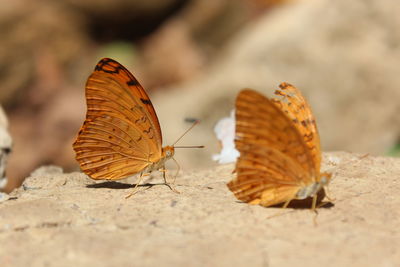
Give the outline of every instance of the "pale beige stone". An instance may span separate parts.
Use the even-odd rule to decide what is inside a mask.
[[[164,185],[142,186],[140,192],[128,199],[124,198],[132,189],[126,182],[105,182],[91,180],[81,173],[64,173],[57,167],[42,168],[32,174],[25,182],[23,187],[9,195],[11,200],[0,202],[0,266],[202,266],[307,266],[311,267],[348,266],[397,266],[400,261],[400,194],[400,159],[337,152],[324,154],[325,163],[323,169],[330,169],[334,173],[330,188],[331,197],[335,198],[333,206],[318,209],[317,226],[313,223],[315,214],[306,209],[291,209],[267,208],[245,204],[237,200],[225,185],[233,176],[232,172],[234,165],[226,165],[210,169],[183,172],[177,177],[176,188],[182,193],[176,194]],[[155,175],[153,180],[147,181],[151,184],[162,183],[162,175]],[[267,217],[276,214],[281,214],[272,218]]]

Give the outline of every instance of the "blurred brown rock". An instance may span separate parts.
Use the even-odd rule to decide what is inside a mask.
[[[4,2],[0,10],[0,28],[2,35],[2,42],[0,48],[0,76],[2,89],[0,93],[0,101],[8,106],[18,104],[22,97],[26,102],[26,94],[34,85],[41,85],[35,91],[42,93],[42,85],[61,85],[56,81],[58,72],[62,71],[68,74],[67,67],[74,66],[74,58],[83,52],[82,48],[86,46],[86,40],[81,31],[76,31],[82,21],[78,14],[71,12],[63,5],[62,1],[48,1],[44,0],[38,1],[17,0]],[[49,80],[43,79],[47,77]]]
[[[253,19],[257,5],[251,3],[251,1],[233,0],[210,1],[198,0],[192,0],[181,10],[171,18],[152,34],[141,42],[140,65],[145,71],[144,79],[150,88],[164,86],[168,84],[178,83],[193,78],[204,70],[208,63],[214,61],[215,54],[219,52],[221,47],[248,22]]]
[[[142,16],[154,14],[165,11],[166,9],[170,9],[175,4],[187,2],[187,0],[123,0],[88,0],[84,1],[74,0],[61,0],[77,9],[83,10],[87,13],[100,15],[106,18],[107,17],[119,12],[123,12],[132,16]]]

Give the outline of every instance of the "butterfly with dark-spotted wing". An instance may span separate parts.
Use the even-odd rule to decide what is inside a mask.
[[[272,206],[277,204],[284,203],[283,207],[287,207],[292,200],[313,197],[312,209],[316,210],[317,193],[328,184],[331,177],[331,173],[320,173],[321,159],[320,140],[315,120],[310,108],[300,91],[295,87],[287,83],[282,83],[275,94],[284,97],[280,100],[275,98],[270,99],[251,89],[242,90],[236,98],[236,129],[235,144],[240,153],[236,166],[237,177],[228,183],[228,187],[238,199],[251,204],[259,204],[263,206]]]
[[[86,91],[87,109],[86,118],[73,145],[77,159],[83,172],[93,179],[100,179],[113,180],[122,179],[140,173],[141,176],[154,170],[165,170],[165,162],[174,156],[174,145],[162,147],[162,137],[160,125],[154,108],[147,94],[141,85],[129,71],[115,60],[104,58],[96,65],[94,72],[89,77],[86,84]],[[203,146],[192,146],[197,148]]]

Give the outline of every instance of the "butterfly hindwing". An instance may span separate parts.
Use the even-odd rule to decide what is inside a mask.
[[[132,175],[144,169],[149,163],[147,158],[149,149],[144,142],[140,142],[141,134],[134,128],[126,130],[129,126],[122,121],[113,117],[108,117],[105,116],[85,121],[78,138],[74,144],[74,148],[76,152],[76,158],[81,165],[81,169],[93,179],[118,179]]]
[[[298,191],[300,180],[305,174],[301,167],[294,161],[277,150],[253,144],[242,145],[240,149],[240,156],[237,162],[236,167],[237,177],[228,184],[228,188],[235,194],[238,199],[253,204],[260,204],[265,206],[269,206],[284,202],[289,199],[293,199]]]
[[[320,139],[315,119],[313,115],[310,107],[305,99],[301,93],[297,88],[292,85],[288,83],[283,83],[279,85],[280,89],[275,91],[275,95],[283,97],[280,99],[275,98],[271,100],[290,118],[297,129],[302,135],[304,140],[310,151],[313,159],[316,171],[320,169],[321,158],[320,153]]]

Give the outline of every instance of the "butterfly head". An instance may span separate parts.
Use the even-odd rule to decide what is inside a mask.
[[[165,146],[164,148],[163,146],[162,153],[162,158],[164,158],[168,159],[174,156],[174,147],[172,146]]]
[[[319,179],[319,184],[323,187],[328,185],[330,181],[332,174],[327,172],[323,172],[325,173],[321,173],[320,180]]]

